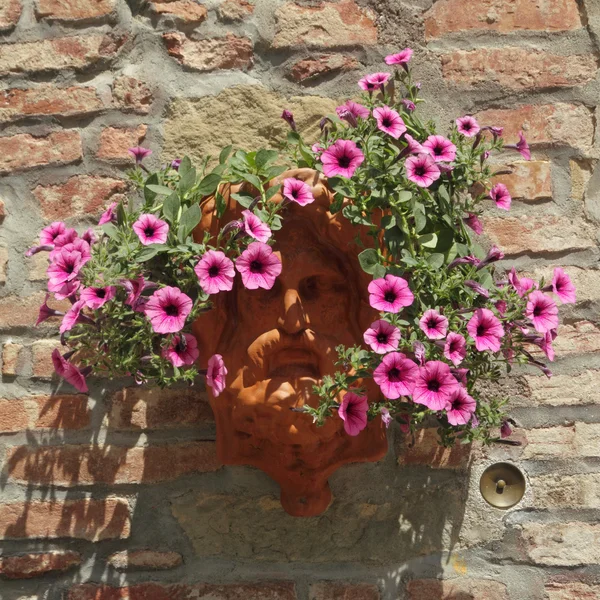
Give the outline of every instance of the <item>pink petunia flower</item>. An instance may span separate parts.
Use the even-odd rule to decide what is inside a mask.
[[[143,213],[139,217],[132,227],[139,239],[142,245],[163,244],[167,241],[169,229],[169,225],[164,221],[151,214]]]
[[[448,139],[440,135],[430,135],[423,144],[423,148],[425,148],[426,153],[430,154],[436,162],[450,162],[456,159],[456,146]]]
[[[316,156],[317,154],[317,158],[325,149],[318,143],[316,143],[312,145],[311,149]]]
[[[114,211],[117,205],[117,202],[112,202],[107,208],[105,212],[101,216],[98,222],[99,226],[112,221],[114,217]]]
[[[431,156],[427,154],[421,154],[416,156],[411,156],[406,159],[405,163],[407,178],[420,187],[426,188],[433,184],[440,177],[441,173],[439,168]]]
[[[451,361],[456,367],[463,361],[467,354],[466,347],[466,341],[463,335],[451,331],[447,336],[443,352],[445,358]]]
[[[387,72],[378,72],[366,76],[358,82],[359,87],[364,90],[370,92],[376,91],[381,87],[385,85],[390,78],[391,74]]]
[[[463,222],[473,230],[477,235],[481,235],[483,232],[483,227],[480,221],[476,215],[472,213],[468,213],[467,217],[463,218]]]
[[[367,423],[368,402],[366,397],[348,391],[345,395],[339,407],[338,412],[339,417],[344,421],[344,429],[347,434],[351,436],[356,436],[366,427]]]
[[[85,265],[91,258],[91,252],[89,244],[81,238],[75,238],[74,240],[61,246],[55,246],[50,253],[49,256],[50,262],[55,261],[57,256],[64,252],[66,253],[71,252],[79,252],[81,255],[81,266]]]
[[[336,107],[336,112],[340,117],[340,112],[346,110],[350,112],[355,118],[367,119],[370,115],[370,110],[366,107],[362,105],[351,100],[347,100],[345,104]]]
[[[49,318],[56,316],[64,316],[65,313],[55,310],[48,306],[47,302],[49,298],[49,294],[46,294],[44,301],[40,307],[39,311],[38,318],[35,324],[36,327]]]
[[[55,349],[52,353],[52,359],[55,370],[58,375],[63,378],[69,383],[75,387],[80,393],[88,393],[88,387],[86,381],[86,375],[74,365],[67,360],[61,355],[59,350]]]
[[[226,386],[226,376],[228,371],[224,364],[223,357],[219,354],[215,354],[209,359],[206,377],[206,382],[209,387],[211,387],[213,396],[216,398],[222,393]]]
[[[186,365],[193,365],[199,356],[199,352],[196,338],[192,335],[185,333],[174,336],[168,347],[163,349],[162,356],[170,361],[173,366],[178,367]]]
[[[406,280],[400,277],[389,274],[382,278],[376,279],[370,282],[368,286],[370,306],[378,310],[394,313],[398,313],[403,307],[410,306],[414,300],[414,296],[410,289]]]
[[[399,114],[394,110],[387,106],[384,106],[373,109],[373,114],[377,122],[378,129],[388,134],[397,140],[402,134],[406,132],[407,128]]]
[[[505,419],[502,423],[500,430],[500,435],[502,439],[507,438],[512,434],[512,429],[509,422]]]
[[[478,351],[490,350],[493,352],[499,352],[501,344],[501,339],[504,335],[504,329],[500,321],[490,309],[478,308],[467,324],[467,330],[470,336],[475,342],[476,347]]]
[[[416,376],[415,385],[413,391],[413,400],[415,403],[422,404],[435,411],[442,410],[460,385],[450,371],[450,367],[447,364],[440,361],[429,361],[422,367],[420,367]]]
[[[498,300],[494,305],[496,309],[501,316],[504,316],[507,311],[508,307],[507,302],[503,300]]]
[[[128,149],[128,152],[135,158],[136,164],[140,164],[143,160],[143,159],[152,154],[152,150],[137,146]]]
[[[50,282],[55,285],[62,284],[73,280],[79,273],[84,264],[81,252],[76,251],[60,250],[57,256],[55,256],[53,261],[49,266],[47,270],[47,274]]]
[[[53,283],[50,279],[47,286],[48,291],[53,293],[55,298],[58,300],[63,300],[72,296],[77,292],[81,285],[79,281],[75,280],[69,281],[65,283]]]
[[[386,64],[391,65],[399,64],[404,66],[409,62],[412,56],[413,52],[412,48],[406,48],[398,53],[386,56],[384,60]]]
[[[446,412],[446,416],[450,424],[455,426],[467,424],[471,419],[476,409],[476,401],[469,395],[464,387],[460,386],[450,395],[447,404],[445,408]]]
[[[426,350],[424,344],[418,340],[414,340],[413,343],[413,350],[415,358],[419,366],[423,366],[425,360]]]
[[[412,112],[416,110],[416,106],[415,103],[408,99],[405,98],[401,101],[407,111]]]
[[[433,309],[427,309],[419,321],[421,329],[429,339],[442,339],[446,336],[448,325],[448,319],[442,315],[437,311]]]
[[[89,228],[82,234],[81,239],[84,241],[90,246],[97,242],[98,239],[93,229]]]
[[[269,227],[257,216],[249,210],[245,210],[242,212],[243,220],[243,228],[247,235],[260,242],[264,243],[271,237],[272,233]]]
[[[171,167],[173,170],[178,171],[180,167],[182,160],[183,159],[173,159],[171,163]]]
[[[85,305],[84,300],[79,300],[73,304],[64,316],[58,333],[62,334],[71,330],[80,319],[80,315],[81,311]]]
[[[107,286],[103,287],[91,287],[85,288],[81,291],[80,298],[89,309],[97,309],[104,305],[107,302],[114,298],[116,293],[116,288],[113,286]]]
[[[448,270],[450,270],[461,264],[468,264],[476,266],[480,264],[481,260],[471,255],[467,255],[469,256],[455,258],[452,262],[448,264]]]
[[[407,143],[407,147],[406,150],[411,154],[426,154],[428,153],[424,146],[415,139],[409,134],[404,134],[404,138]]]
[[[144,308],[144,312],[149,319],[153,329],[157,333],[175,333],[180,331],[184,327],[186,319],[192,310],[193,304],[192,300],[178,288],[168,286],[156,291],[148,300]]]
[[[247,248],[237,259],[235,263],[235,268],[241,273],[243,285],[248,289],[253,289],[262,288],[267,290],[272,288],[276,279],[280,274],[282,270],[282,265],[280,260],[273,252],[271,247],[266,244],[259,242],[253,242]]]
[[[54,240],[61,235],[64,234],[67,228],[64,222],[52,222],[51,224],[43,229],[40,234],[40,245],[54,245]]]
[[[562,268],[557,267],[554,270],[552,282],[552,289],[562,303],[576,303],[576,289],[569,276]]]
[[[283,196],[291,201],[295,202],[301,206],[305,206],[311,203],[315,200],[310,186],[306,182],[293,178],[285,178],[283,185]]]
[[[135,310],[139,307],[141,294],[144,290],[149,289],[156,288],[158,284],[151,282],[147,282],[141,274],[134,280],[121,280],[120,283],[124,287],[128,294],[124,304],[132,306]]]
[[[384,320],[378,320],[373,322],[370,326],[364,333],[363,338],[366,344],[370,346],[373,351],[379,354],[384,354],[392,351],[398,348],[399,341],[401,337],[400,330],[395,326]]]
[[[451,368],[450,371],[459,383],[461,385],[465,387],[467,386],[467,376],[470,370],[466,368]]]
[[[471,116],[467,115],[460,118],[456,119],[457,131],[466,137],[473,137],[480,131],[480,127],[475,118]]]
[[[522,131],[518,131],[519,140],[514,147],[526,160],[531,160],[531,155],[529,146],[526,140]]]
[[[390,415],[389,410],[385,407],[381,407],[380,410],[382,425],[384,425],[387,429],[393,420],[392,416]]]
[[[350,178],[353,176],[356,170],[364,162],[364,154],[352,140],[339,140],[330,146],[322,153],[320,158],[323,165],[323,172],[328,177],[340,176]]]
[[[406,357],[403,353],[397,352],[392,352],[385,355],[381,363],[377,366],[373,372],[373,379],[379,386],[383,395],[388,399],[393,400],[405,396],[411,395],[413,390],[416,375],[419,368],[414,362]]]
[[[337,114],[341,120],[345,120],[352,128],[356,128],[358,125],[358,121],[356,117],[348,110],[344,108],[340,110],[336,110]]]
[[[202,257],[194,269],[199,281],[201,288],[208,294],[215,294],[221,291],[230,291],[233,287],[235,272],[233,262],[221,251],[208,250]]]
[[[545,354],[549,361],[553,361],[555,357],[555,352],[552,344],[557,335],[556,331],[557,330],[553,329],[545,332],[544,336],[541,340],[539,345],[542,350]]]
[[[491,188],[490,192],[490,196],[495,202],[497,207],[504,210],[509,210],[511,205],[511,197],[507,187],[503,183],[498,183]]]
[[[77,232],[72,228],[68,228],[61,234],[57,236],[54,240],[54,248],[53,253],[56,253],[59,249],[69,245],[70,244],[75,243],[79,240],[81,242],[77,236]],[[51,257],[52,259],[52,252]]]
[[[485,257],[477,266],[477,271],[483,268],[489,264],[504,259],[504,253],[496,245],[492,245]]]
[[[559,323],[558,314],[558,308],[553,300],[540,291],[534,291],[529,294],[525,314],[533,323],[534,327],[538,332],[543,333],[557,328]]]
[[[514,267],[513,267],[509,273],[508,276],[509,281],[520,297],[524,297],[530,290],[536,287],[536,284],[534,280],[526,277],[519,278]]]

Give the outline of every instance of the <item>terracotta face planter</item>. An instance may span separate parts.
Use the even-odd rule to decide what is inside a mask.
[[[342,419],[329,419],[323,427],[314,426],[310,417],[289,409],[305,405],[319,405],[311,387],[324,375],[335,373],[336,345],[362,344],[362,333],[379,314],[369,306],[366,289],[370,278],[361,271],[357,258],[359,250],[354,241],[358,231],[340,214],[330,214],[329,209],[333,196],[320,174],[308,168],[282,173],[278,181],[293,176],[312,185],[315,202],[304,207],[293,204],[286,207],[283,229],[276,232],[275,252],[282,258],[283,270],[272,290],[246,290],[238,279],[232,293],[215,295],[215,308],[197,320],[193,327],[201,348],[200,364],[205,363],[213,353],[221,354],[229,371],[226,391],[210,401],[216,417],[218,455],[223,463],[255,466],[264,471],[281,485],[281,503],[288,513],[299,516],[317,515],[327,508],[331,500],[328,477],[344,463],[379,460],[387,450],[386,431],[378,417],[356,437],[345,434]],[[227,202],[227,210],[220,220],[214,213],[214,198],[209,198],[202,204],[203,218],[194,235],[199,241],[207,230],[214,235],[225,223],[241,218],[242,209],[228,196],[241,186],[221,190]],[[376,398],[379,389],[367,386],[370,398]],[[282,202],[279,193],[273,201]],[[373,245],[367,237],[364,244]]]

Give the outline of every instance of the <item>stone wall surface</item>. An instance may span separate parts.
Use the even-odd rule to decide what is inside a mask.
[[[600,210],[600,147],[596,134],[600,48],[600,2],[593,0],[109,0],[0,0],[0,482],[0,600],[600,600],[600,272],[598,265]],[[78,226],[94,224],[105,206],[128,191],[122,169],[133,163],[126,148],[139,143],[154,150],[148,164],[158,165],[186,153],[196,158],[231,143],[251,149],[277,145],[287,128],[279,116],[284,108],[292,109],[301,130],[316,136],[319,119],[341,99],[357,95],[356,81],[365,73],[382,70],[383,56],[410,45],[415,50],[413,70],[422,81],[427,113],[443,129],[454,117],[473,112],[484,124],[503,125],[509,143],[522,128],[534,151],[531,164],[506,155],[515,172],[504,180],[517,199],[506,216],[491,211],[484,221],[488,240],[502,245],[513,265],[538,275],[562,265],[579,288],[579,302],[563,312],[553,380],[527,370],[507,382],[522,446],[442,450],[435,445],[435,431],[421,431],[414,446],[392,427],[388,457],[378,463],[348,466],[331,479],[335,501],[320,517],[297,519],[283,513],[276,485],[261,472],[248,468],[219,466],[214,451],[214,420],[202,389],[161,391],[130,388],[100,380],[88,398],[53,380],[50,354],[58,342],[54,324],[33,329],[44,288],[44,257],[22,257],[44,224],[59,219]],[[528,490],[523,502],[507,512],[490,507],[479,496],[478,478],[488,463],[511,460],[527,474]]]

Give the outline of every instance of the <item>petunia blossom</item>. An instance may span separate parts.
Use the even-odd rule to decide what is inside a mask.
[[[463,218],[463,222],[473,230],[477,235],[481,235],[483,232],[483,227],[479,219],[476,215],[472,213],[468,213],[467,217]]]
[[[432,185],[440,177],[441,173],[439,168],[431,156],[427,154],[420,154],[420,155],[408,157],[405,162],[406,173],[408,179],[420,187],[426,188]]]
[[[167,241],[169,229],[169,225],[164,221],[149,213],[142,213],[132,227],[139,239],[142,245],[163,244]]]
[[[460,385],[450,371],[450,367],[447,364],[440,361],[429,361],[422,367],[420,367],[416,375],[415,384],[413,391],[413,402],[425,405],[430,409],[436,411],[444,409],[452,395]]]
[[[576,289],[569,276],[562,268],[557,267],[554,270],[552,282],[552,289],[562,303],[576,303]]]
[[[48,291],[54,294],[55,299],[59,300],[63,300],[67,298],[71,298],[77,292],[81,285],[80,282],[74,279],[74,280],[62,283],[53,283],[52,280],[49,280],[47,285]]]
[[[89,228],[81,235],[81,239],[86,242],[90,246],[97,242],[98,239],[93,229]]]
[[[536,283],[533,279],[525,277],[519,278],[517,274],[516,269],[513,267],[509,273],[508,276],[509,281],[519,296],[519,297],[523,297],[532,289],[536,287]]]
[[[384,425],[387,429],[393,420],[393,419],[389,411],[386,407],[381,407],[380,410],[382,425]]]
[[[47,273],[49,281],[54,284],[62,284],[73,280],[79,273],[84,264],[81,252],[73,251],[61,250],[47,269]]]
[[[388,134],[397,140],[407,129],[403,120],[397,112],[388,106],[384,106],[373,109],[373,114],[376,120],[378,127],[378,129]]]
[[[71,330],[80,319],[80,314],[85,305],[84,300],[79,300],[74,303],[66,313],[63,318],[61,325],[59,329],[59,333],[62,334],[66,332]]]
[[[344,110],[348,111],[356,118],[367,119],[370,115],[370,110],[366,107],[362,105],[351,100],[347,100],[345,104],[336,107],[336,112],[340,117],[340,113]]]
[[[405,354],[398,352],[391,352],[383,357],[382,362],[377,366],[373,372],[373,379],[379,386],[383,395],[388,399],[393,400],[405,396],[411,396],[413,389],[416,375],[419,368],[413,361],[407,358]]]
[[[536,290],[529,294],[525,314],[533,323],[534,327],[538,332],[543,333],[557,328],[559,323],[558,314],[558,308],[555,303],[551,298],[540,291]]]
[[[259,217],[249,210],[245,210],[242,212],[243,220],[243,228],[247,235],[260,242],[264,243],[271,237],[272,233],[267,224],[262,221]]]
[[[344,429],[347,434],[351,436],[356,436],[366,427],[367,423],[368,402],[366,397],[352,392],[348,391],[344,396],[338,410],[338,414],[344,423]]]
[[[282,113],[281,118],[288,123],[288,124],[293,131],[296,131],[296,124],[294,118],[293,113],[287,109],[285,109]]]
[[[55,245],[49,255],[50,261],[54,261],[58,255],[64,252],[71,252],[75,251],[80,253],[82,266],[90,260],[91,260],[91,253],[90,246],[83,238],[76,238],[63,245]]]
[[[378,320],[373,322],[370,326],[364,333],[363,338],[366,344],[368,344],[373,351],[379,354],[384,354],[397,349],[401,335],[399,328],[384,320]]]
[[[294,178],[286,178],[283,183],[283,196],[289,200],[301,206],[305,206],[315,201],[311,187],[304,181]],[[267,240],[259,240],[263,242]]]
[[[448,319],[434,309],[427,309],[419,321],[420,328],[429,339],[442,339],[446,336],[448,325]]]
[[[226,376],[228,371],[224,363],[223,357],[219,354],[215,354],[209,359],[206,377],[206,383],[212,390],[213,397],[218,397],[222,393],[226,386]]]
[[[135,158],[136,164],[140,164],[143,160],[143,159],[152,154],[152,150],[138,146],[134,147],[128,148],[128,152]]]
[[[470,336],[475,342],[476,347],[478,351],[490,350],[493,352],[499,352],[501,345],[501,339],[504,335],[504,329],[500,321],[490,309],[482,308],[478,308],[467,324],[467,330]]]
[[[428,153],[424,146],[409,134],[405,134],[404,139],[407,143],[406,151],[411,154],[426,154]]]
[[[480,295],[488,299],[490,295],[488,290],[476,281],[472,280],[465,280],[463,284],[473,290]]]
[[[112,202],[101,216],[98,222],[99,227],[100,226],[110,222],[115,218],[114,211],[117,205],[117,202]]]
[[[354,174],[356,170],[364,161],[364,154],[352,140],[337,140],[334,144],[330,146],[321,154],[320,159],[323,164],[323,172],[328,177],[342,176],[350,179]]]
[[[544,337],[541,339],[539,344],[541,349],[549,360],[553,361],[555,357],[555,352],[552,344],[557,335],[556,330],[552,329],[544,333]]]
[[[64,313],[60,311],[57,311],[48,306],[47,302],[49,298],[49,294],[46,294],[44,301],[40,307],[37,320],[35,324],[36,327],[48,319],[55,316],[64,316]]]
[[[447,336],[443,351],[444,357],[452,362],[456,367],[463,361],[467,354],[466,347],[466,341],[463,335],[451,331]]]
[[[146,281],[142,275],[139,275],[136,279],[130,280],[121,280],[120,283],[124,287],[128,294],[124,304],[132,306],[135,310],[140,304],[141,295],[144,290],[157,287],[157,284],[152,282]]]
[[[426,152],[431,155],[435,162],[450,162],[456,159],[456,146],[448,139],[440,135],[430,135],[422,145]]]
[[[398,53],[386,56],[384,60],[387,65],[393,65],[398,64],[403,66],[407,64],[410,60],[414,51],[410,48],[406,48]]]
[[[378,72],[366,76],[361,79],[358,83],[359,87],[364,90],[368,92],[372,92],[377,90],[386,84],[390,77],[392,73],[384,72]]]
[[[153,329],[157,333],[175,333],[180,331],[184,327],[186,319],[192,310],[193,304],[192,300],[178,288],[168,286],[156,291],[148,300],[144,308],[144,312],[149,319]]]
[[[401,311],[403,307],[410,306],[414,300],[414,296],[408,285],[407,281],[400,277],[389,274],[382,278],[376,279],[370,282],[368,286],[369,298],[370,305],[377,310],[386,312],[397,313]]]
[[[498,208],[509,211],[511,204],[511,197],[507,187],[503,183],[498,183],[491,188],[490,192],[490,196],[495,203]]]
[[[282,270],[282,265],[280,260],[273,252],[270,246],[261,242],[252,242],[247,248],[237,259],[235,263],[235,268],[241,273],[243,285],[248,289],[271,289]]]
[[[86,374],[62,356],[58,349],[54,349],[52,355],[52,359],[55,370],[58,375],[63,378],[69,383],[75,387],[80,393],[88,393],[88,387],[86,381]],[[86,371],[90,370],[92,368],[87,366]]]
[[[475,118],[469,115],[467,115],[456,119],[457,131],[466,137],[473,137],[480,131],[480,127]]]
[[[233,287],[235,272],[233,263],[222,251],[208,250],[202,257],[194,269],[199,281],[200,286],[208,294],[215,294],[221,291],[230,291]]]
[[[106,303],[114,298],[116,293],[116,289],[115,286],[106,286],[104,287],[91,287],[83,288],[80,294],[80,298],[89,309],[98,309]]]
[[[181,367],[185,365],[193,365],[199,356],[199,352],[196,338],[192,335],[183,332],[183,334],[175,335],[167,348],[164,348],[162,353],[163,357],[170,361],[174,367]]]
[[[54,245],[54,240],[61,235],[64,234],[67,228],[64,222],[61,222],[53,222],[42,230],[40,234],[40,245]]]
[[[476,409],[476,401],[469,395],[464,387],[459,386],[450,396],[445,407],[447,420],[450,424],[455,426],[467,424],[471,419]]]

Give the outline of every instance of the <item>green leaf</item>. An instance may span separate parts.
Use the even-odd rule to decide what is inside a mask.
[[[366,218],[362,213],[359,207],[352,205],[345,206],[342,211],[342,214],[354,224],[371,225],[371,221]]]
[[[375,267],[372,274],[374,279],[384,278],[387,272],[386,268],[382,265],[379,264],[375,266]]]
[[[174,190],[166,186],[160,185],[146,185],[146,188],[158,195],[168,195],[172,194]]]
[[[119,234],[119,230],[118,229],[114,224],[109,222],[101,226],[104,233],[105,234],[110,238],[114,238]]]
[[[438,240],[437,234],[433,233],[428,233],[418,237],[418,241],[421,246],[427,248],[436,248]]]
[[[345,199],[343,194],[337,193],[336,193],[334,197],[334,200],[330,205],[329,211],[333,214],[337,213],[342,207]]]
[[[125,209],[122,202],[119,202],[117,206],[117,223],[119,226],[123,226],[127,223],[127,219]]]
[[[144,262],[149,260],[158,254],[159,252],[168,250],[168,246],[161,244],[153,244],[148,246],[144,247],[135,259],[136,262]]]
[[[262,149],[257,152],[255,161],[256,167],[260,170],[267,165],[275,160],[279,157],[279,151]]]
[[[188,236],[198,224],[201,219],[201,211],[198,204],[193,204],[181,215],[178,233],[178,237],[181,242],[185,242]]]
[[[444,185],[440,185],[438,189],[439,194],[445,201],[449,203],[450,201],[450,197],[446,187]]]
[[[147,203],[152,203],[156,197],[157,194],[150,189],[149,190],[149,186],[158,184],[159,179],[157,173],[153,173],[146,181],[144,189],[144,198]]]
[[[191,168],[186,174],[181,177],[178,185],[180,194],[184,194],[191,189],[194,185],[196,181],[196,168]]]
[[[437,253],[435,253],[430,255],[427,259],[428,264],[431,266],[435,269],[440,269],[444,264],[445,258],[443,254]]]
[[[184,177],[192,168],[192,164],[190,158],[186,155],[182,160],[179,167],[178,171],[180,175],[180,177]]]
[[[280,190],[281,189],[281,185],[279,183],[278,185],[274,185],[268,189],[265,193],[265,197],[267,201],[271,200]]]
[[[413,214],[415,222],[415,231],[418,233],[424,229],[427,224],[427,219],[425,214],[425,210],[422,204],[416,202],[413,208]]]
[[[270,180],[276,177],[288,169],[288,167],[286,166],[274,166],[270,167],[264,172],[267,179],[268,180]]]
[[[255,175],[250,173],[245,173],[241,175],[243,179],[252,185],[258,190],[262,190],[262,183],[258,176]]]
[[[200,181],[196,192],[202,196],[207,196],[213,194],[216,190],[221,180],[221,175],[214,173],[210,173]]]
[[[370,248],[363,251],[358,255],[358,259],[361,267],[366,273],[373,274],[377,265],[380,263],[379,256],[376,250]]]
[[[223,216],[227,207],[227,203],[223,195],[217,191],[215,195],[216,209],[217,217],[220,218]]]
[[[245,208],[249,208],[253,201],[254,201],[254,197],[245,193],[241,192],[239,193],[231,193],[231,197],[235,200],[242,206]]]
[[[287,135],[287,139],[288,143],[293,144],[295,144],[300,141],[300,136],[297,132],[293,131],[289,131]]]
[[[381,223],[381,228],[386,229],[388,229],[395,226],[396,224],[396,219],[394,215],[386,215],[382,218]]]
[[[170,196],[166,198],[163,204],[163,215],[171,224],[175,224],[178,214],[180,206],[180,200],[179,195],[174,191]]]
[[[403,203],[407,202],[412,199],[412,192],[408,191],[400,191],[397,195],[396,199],[397,198],[398,202]]]
[[[224,164],[227,160],[232,150],[233,146],[229,145],[222,149],[219,156],[219,162],[220,164]]]
[[[400,253],[399,252],[403,245],[404,235],[403,231],[397,226],[391,228],[384,231],[384,240],[388,248],[393,255],[396,256]]]

